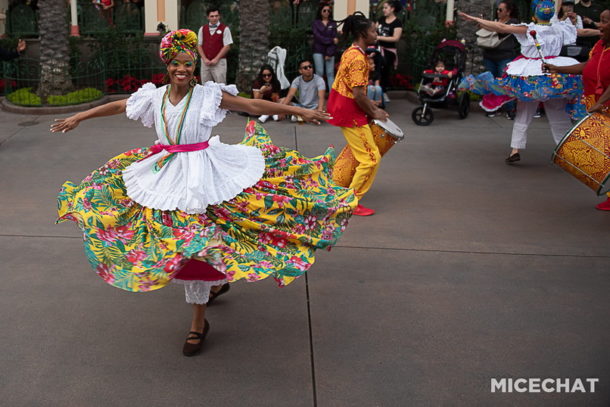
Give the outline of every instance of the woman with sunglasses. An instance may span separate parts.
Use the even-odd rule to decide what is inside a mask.
[[[335,76],[334,71],[335,55],[338,41],[337,32],[337,23],[332,18],[332,9],[330,5],[326,3],[321,3],[315,19],[312,24],[313,38],[313,56],[316,73],[321,76],[326,76],[327,89],[330,90],[334,81]]]
[[[271,66],[266,64],[261,67],[261,68],[257,77],[253,83],[252,94],[253,99],[260,99],[278,103],[280,96],[281,86]],[[264,122],[268,119],[269,115],[263,115],[259,117],[259,121]],[[278,121],[278,115],[273,115],[274,120]]]
[[[483,48],[483,63],[485,70],[491,72],[494,77],[502,77],[508,63],[515,59],[519,54],[519,44],[513,34],[507,33],[499,33],[498,37],[503,41],[494,48]],[[515,4],[508,0],[499,3],[496,10],[496,17],[495,21],[505,24],[518,24],[518,10]],[[508,119],[512,120],[515,116],[516,103],[512,101],[505,104],[502,108],[506,113]],[[493,111],[489,111],[485,114],[489,117],[494,117],[498,110]]]

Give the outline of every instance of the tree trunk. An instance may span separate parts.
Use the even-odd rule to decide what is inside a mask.
[[[66,0],[38,0],[39,14],[40,50],[40,85],[38,91],[38,95],[45,101],[48,96],[53,95],[63,95],[72,90],[72,83],[70,75],[70,67],[69,63],[70,55],[69,48],[68,25],[66,4]]]
[[[468,56],[466,64],[466,72],[471,73],[480,73],[482,70],[482,53],[481,48],[476,45],[476,37],[475,33],[479,28],[476,24],[457,18],[457,26],[458,38],[465,40]],[[493,9],[494,0],[459,0],[455,3],[457,9],[473,16],[482,16],[486,19],[492,19],[490,13]]]
[[[236,82],[240,91],[249,91],[261,65],[265,63],[267,54],[269,50],[269,28],[266,22],[270,21],[270,10],[271,8],[269,0],[241,0],[239,5],[240,19],[240,43],[238,69]]]

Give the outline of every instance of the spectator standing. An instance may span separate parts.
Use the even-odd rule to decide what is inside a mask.
[[[390,84],[392,70],[397,68],[398,64],[397,44],[401,37],[403,30],[401,21],[397,18],[396,13],[400,12],[402,6],[399,0],[388,0],[383,3],[382,11],[384,16],[380,18],[377,24],[378,42],[384,61],[382,71],[381,84],[385,92]]]
[[[582,0],[574,5],[574,10],[582,19],[584,28],[593,29],[598,29],[600,24],[599,17],[603,9],[603,8],[599,1],[587,0]],[[577,45],[581,46],[585,48],[584,52],[586,56],[596,43],[598,38],[594,36],[590,36],[584,37],[579,35],[577,39]]]
[[[316,73],[320,76],[326,76],[327,88],[329,91],[334,81],[334,66],[338,40],[337,35],[337,23],[332,18],[332,9],[330,5],[322,2],[317,13],[316,19],[312,22],[313,40],[313,56]]]
[[[559,21],[568,21],[578,29],[583,29],[584,27],[582,18],[578,14],[574,12],[574,0],[563,0],[561,4],[561,8],[558,13],[557,17]],[[552,22],[556,22],[555,18],[550,21]]]
[[[603,6],[597,1],[589,0],[579,0],[581,1],[574,5],[574,12],[582,18],[584,28],[592,28],[594,29],[599,28],[599,16],[603,10]]]
[[[486,70],[492,73],[494,77],[499,77],[503,76],[507,64],[519,55],[519,44],[513,34],[507,33],[499,33],[498,36],[502,41],[496,48],[483,48],[483,64]],[[519,24],[518,11],[514,3],[507,1],[503,1],[498,4],[496,11],[496,17],[495,21],[507,24]],[[509,119],[513,120],[515,115],[516,101],[511,101],[504,105],[503,108]],[[495,116],[496,112],[488,112],[485,114],[489,117]]]
[[[8,50],[1,48],[0,49],[0,61],[8,61],[19,57],[23,52],[26,48],[26,44],[25,40],[19,38],[17,46],[15,50]]]
[[[208,24],[201,27],[198,32],[198,44],[197,49],[201,59],[201,82],[213,81],[217,83],[226,83],[227,62],[226,57],[233,42],[231,32],[228,26],[220,22],[220,13],[218,7],[211,7],[207,9]]]
[[[92,0],[92,2],[99,11],[101,15],[106,21],[109,26],[113,26],[113,16],[114,0]]]
[[[290,88],[286,97],[280,100],[280,103],[286,104],[290,104],[307,109],[325,111],[325,92],[326,86],[323,79],[313,71],[313,66],[310,60],[302,60],[299,64],[299,71],[300,75],[295,78],[291,84]],[[292,102],[296,98],[299,102]]]

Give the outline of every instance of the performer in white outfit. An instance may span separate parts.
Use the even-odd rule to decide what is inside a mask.
[[[539,103],[543,101],[554,140],[558,144],[571,126],[570,114],[574,117],[584,115],[584,107],[578,104],[578,99],[582,92],[582,82],[578,75],[550,74],[542,71],[543,57],[557,66],[568,66],[578,62],[572,58],[558,56],[563,45],[574,43],[577,35],[576,29],[571,23],[563,21],[551,24],[550,20],[555,13],[554,3],[549,0],[542,0],[536,6],[536,23],[510,25],[474,17],[463,13],[458,13],[462,18],[476,22],[482,27],[491,31],[514,34],[521,45],[521,55],[507,65],[506,75],[501,78],[495,78],[487,72],[475,78],[471,76],[465,79],[460,86],[485,95],[481,104],[484,109],[492,111],[510,100],[517,99],[517,106],[511,141],[512,151],[506,160],[509,164],[520,160],[519,150],[525,149],[527,140],[527,130]]]
[[[59,220],[74,220],[83,230],[87,258],[99,276],[111,285],[132,292],[152,291],[163,287],[173,280],[185,284],[186,300],[194,306],[191,328],[183,349],[185,357],[198,353],[209,328],[205,313],[211,287],[242,279],[256,281],[271,276],[281,285],[288,284],[306,271],[313,263],[315,249],[332,247],[344,230],[357,201],[353,191],[336,186],[331,180],[332,152],[309,159],[295,151],[275,146],[262,128],[251,121],[246,128],[246,136],[240,145],[227,145],[211,135],[212,129],[224,119],[228,108],[253,114],[295,114],[314,122],[331,118],[327,113],[265,101],[239,98],[235,87],[211,82],[199,86],[194,80],[197,36],[190,30],[179,30],[168,33],[162,40],[159,54],[167,66],[169,85],[158,88],[148,83],[127,99],[112,102],[55,122],[51,129],[54,133],[75,129],[82,120],[126,112],[128,117],[156,129],[157,143],[150,147],[134,149],[113,158],[78,184],[66,181],[58,197]]]

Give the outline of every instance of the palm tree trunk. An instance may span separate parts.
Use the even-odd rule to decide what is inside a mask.
[[[466,44],[467,50],[469,56],[466,65],[466,71],[472,73],[479,73],[482,69],[482,49],[476,45],[476,37],[475,33],[479,28],[477,25],[463,20],[458,19],[457,24],[458,38],[464,39]],[[490,10],[493,10],[492,3],[488,0],[457,0],[457,8],[461,11],[474,16],[483,16],[483,18],[490,19]]]
[[[238,87],[241,91],[245,91],[251,88],[252,82],[256,76],[261,65],[266,61],[266,57],[269,50],[269,30],[268,23],[270,20],[270,4],[269,0],[241,0],[239,5],[240,19],[240,43],[238,69],[236,82]]]
[[[66,0],[38,0],[39,12],[40,52],[40,86],[37,93],[45,100],[49,95],[62,95],[67,93],[72,89],[72,85],[69,62],[70,54],[69,50],[68,25],[66,4]]]

